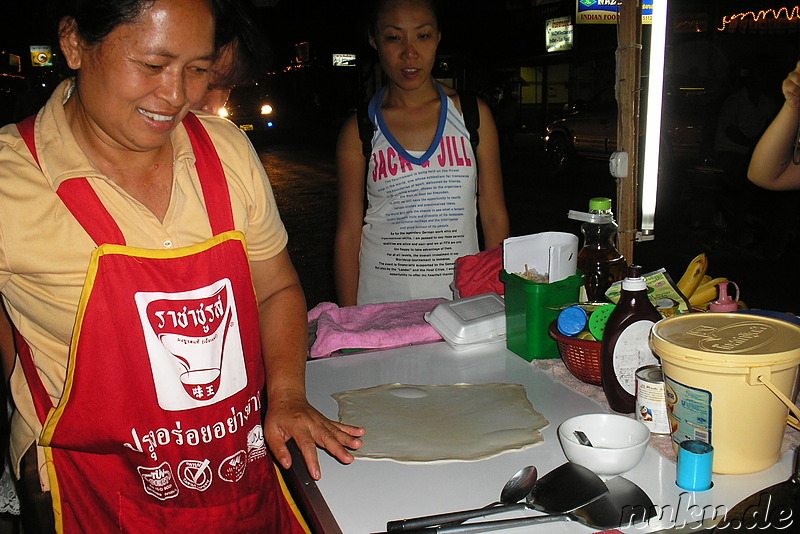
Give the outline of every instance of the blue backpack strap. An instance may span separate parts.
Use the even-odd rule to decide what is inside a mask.
[[[386,85],[373,95],[371,99],[362,102],[358,107],[356,111],[359,131],[359,136],[362,142],[362,152],[366,160],[369,160],[372,150],[372,141],[374,133],[377,128],[375,123],[373,123],[372,118],[376,117],[378,109],[382,102],[386,91]]]
[[[358,126],[359,136],[362,143],[362,152],[366,160],[369,159],[372,149],[372,140],[374,133],[374,126],[369,116],[368,110],[369,102],[370,101],[366,100],[359,104],[356,110],[356,114]]]

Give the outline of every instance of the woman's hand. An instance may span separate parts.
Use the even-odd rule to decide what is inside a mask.
[[[328,419],[308,403],[304,392],[289,390],[272,391],[268,399],[267,414],[264,430],[267,443],[278,461],[285,469],[291,465],[291,458],[286,442],[290,439],[294,439],[303,456],[309,472],[313,479],[319,480],[321,475],[317,452],[317,447],[325,449],[341,462],[345,464],[351,463],[355,459],[348,449],[358,449],[363,442],[359,439],[366,431],[362,428],[347,425]]]
[[[281,253],[267,260],[251,262],[251,271],[258,304],[263,358],[266,377],[266,405],[265,438],[277,460],[287,469],[291,464],[291,457],[285,443],[294,438],[303,455],[310,474],[315,480],[321,477],[316,447],[321,446],[345,464],[354,461],[347,448],[355,449],[362,445],[358,437],[364,434],[364,430],[329,420],[308,403],[305,393],[305,370],[308,351],[308,330],[305,298],[287,252],[285,248]]]
[[[768,190],[800,190],[800,165],[795,163],[797,156],[796,148],[798,128],[798,110],[800,110],[800,62],[798,62],[794,70],[788,74],[782,84],[782,89],[785,99],[785,103],[759,140],[753,152],[748,170],[748,178],[755,184]]]
[[[800,61],[798,61],[794,70],[790,72],[782,84],[782,91],[787,103],[796,110],[800,108]]]

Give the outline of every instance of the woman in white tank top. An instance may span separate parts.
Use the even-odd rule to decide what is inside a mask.
[[[426,0],[378,0],[369,24],[370,43],[377,52],[388,83],[370,101],[369,116],[374,128],[369,162],[364,157],[355,114],[342,127],[337,148],[338,194],[338,221],[335,252],[335,273],[340,306],[452,296],[450,288],[456,257],[478,253],[477,218],[479,214],[486,249],[500,244],[509,234],[508,218],[504,201],[497,132],[488,106],[479,100],[480,140],[477,151],[472,148],[456,91],[433,80],[432,72],[441,35],[433,2]]]

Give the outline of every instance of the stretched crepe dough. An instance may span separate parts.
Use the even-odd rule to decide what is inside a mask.
[[[403,462],[426,462],[456,460],[477,460],[487,458],[509,450],[525,448],[544,441],[540,431],[550,423],[535,410],[527,398],[524,387],[517,384],[492,383],[476,385],[465,384],[428,386],[422,385],[387,384],[365,389],[340,392],[332,395],[339,405],[339,418],[341,422],[365,427],[366,431],[361,448],[352,452],[357,458],[390,459]]]

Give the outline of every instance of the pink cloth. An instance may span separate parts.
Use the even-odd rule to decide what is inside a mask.
[[[505,284],[501,282],[499,275],[503,265],[503,248],[501,244],[490,249],[474,255],[460,257],[456,260],[454,285],[460,298],[469,297],[490,292],[494,292],[504,296]]]
[[[433,327],[424,320],[424,314],[447,300],[443,298],[435,298],[403,302],[372,304],[358,306],[342,307],[330,302],[321,303],[308,312],[310,331],[316,326],[316,337],[311,345],[310,358],[319,358],[328,356],[340,349],[364,349],[387,348],[441,341],[442,337]]]

